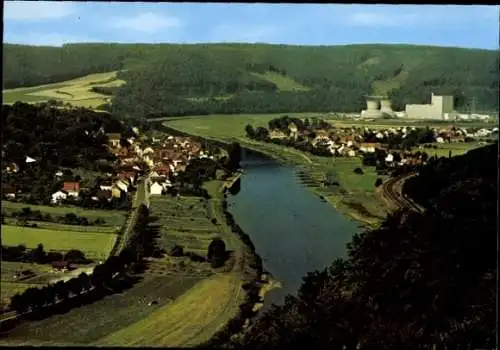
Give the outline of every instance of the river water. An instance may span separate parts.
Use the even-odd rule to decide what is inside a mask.
[[[283,287],[273,290],[266,295],[263,311],[268,309],[271,304],[282,304],[287,293],[295,295],[302,282],[302,277],[313,270],[321,270],[330,264],[336,257],[344,257],[346,253],[346,244],[359,229],[359,225],[348,219],[301,184],[294,167],[282,165],[260,153],[244,150],[241,164],[245,172],[241,178],[241,187],[239,193],[228,198],[229,209],[239,225],[250,237],[258,254],[262,257],[264,266]]]

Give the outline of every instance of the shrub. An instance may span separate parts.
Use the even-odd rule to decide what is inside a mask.
[[[375,182],[375,187],[379,187],[383,182],[381,178],[377,178]]]
[[[354,173],[357,174],[361,175],[364,174],[363,170],[360,168],[358,167],[354,169]]]

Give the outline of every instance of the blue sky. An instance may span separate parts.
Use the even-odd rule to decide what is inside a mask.
[[[499,6],[375,5],[301,4],[227,4],[187,3],[124,3],[17,1],[4,1],[4,42],[26,44],[59,46],[64,43],[83,42],[165,43],[230,42],[258,42],[305,45],[336,45],[362,43],[402,43],[494,49],[499,49]]]

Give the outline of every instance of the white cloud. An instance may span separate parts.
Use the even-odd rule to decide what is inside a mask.
[[[153,33],[158,31],[162,29],[178,27],[182,25],[182,21],[178,18],[174,17],[169,17],[157,14],[150,12],[137,15],[133,17],[126,17],[111,19],[109,23],[111,27],[115,29],[126,29],[130,30],[143,32],[148,33]]]
[[[69,2],[30,1],[29,1],[4,1],[4,19],[9,20],[16,20],[20,21],[31,20],[50,20],[57,19],[69,16],[75,13],[76,9],[73,3]]]
[[[209,41],[214,42],[247,42],[251,43],[262,42],[270,42],[279,32],[277,27],[272,25],[253,25],[223,24],[216,27],[212,32]]]
[[[21,44],[41,46],[61,46],[68,43],[96,42],[100,42],[100,40],[90,38],[86,37],[81,37],[61,34],[55,33],[29,33],[21,35],[10,35],[6,34],[4,38],[5,43],[17,44]]]

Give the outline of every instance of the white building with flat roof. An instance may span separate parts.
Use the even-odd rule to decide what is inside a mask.
[[[445,115],[448,115],[454,112],[454,100],[453,96],[437,95],[432,94],[431,99],[431,104],[418,104],[406,105],[405,111],[408,119],[436,119],[441,120],[445,119]]]

